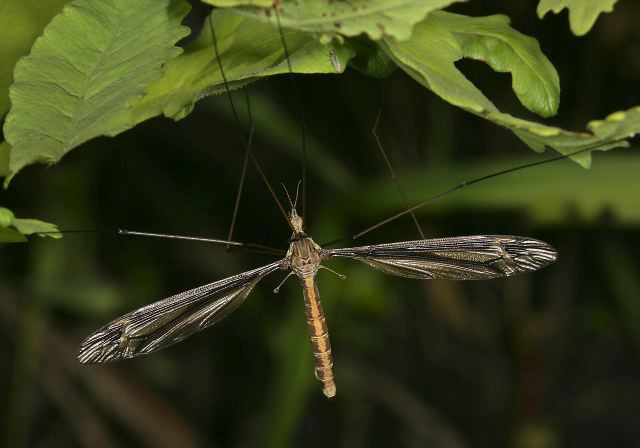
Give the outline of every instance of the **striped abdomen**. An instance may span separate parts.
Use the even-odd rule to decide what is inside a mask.
[[[315,377],[323,383],[323,394],[329,398],[335,397],[336,391],[332,367],[333,365],[329,335],[321,302],[315,279],[315,277],[311,278],[302,279],[306,316],[311,338],[311,342],[315,363]]]

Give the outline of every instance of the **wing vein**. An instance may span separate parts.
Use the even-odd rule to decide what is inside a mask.
[[[326,257],[344,257],[353,258],[388,274],[411,278],[424,279],[476,280],[510,276],[539,269],[557,260],[557,252],[550,244],[534,239],[525,237],[498,235],[480,235],[421,240],[337,249],[325,251]]]
[[[282,267],[282,260],[259,268],[186,291],[148,305],[117,318],[93,333],[82,343],[78,355],[79,361],[83,363],[97,363],[110,362],[133,357],[152,352],[181,341],[191,335],[217,322],[241,305],[256,283],[267,275]]]

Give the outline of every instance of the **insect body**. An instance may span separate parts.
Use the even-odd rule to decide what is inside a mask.
[[[293,232],[286,258],[265,266],[178,294],[151,304],[116,319],[90,335],[81,345],[77,359],[83,363],[100,363],[116,361],[150,353],[181,341],[187,337],[221,320],[241,304],[259,280],[279,269],[291,271],[286,276],[297,275],[302,287],[315,364],[315,375],[323,385],[323,393],[330,398],[336,394],[333,371],[333,364],[328,331],[316,281],[317,272],[323,267],[322,262],[333,257],[353,258],[386,273],[403,277],[421,279],[477,280],[509,276],[538,269],[556,261],[556,250],[548,244],[531,238],[512,236],[469,236],[422,240],[327,250],[321,248],[304,232],[302,219],[293,206],[289,219]]]
[[[304,232],[302,220],[297,214],[294,207],[290,214],[290,221],[294,230],[284,266],[285,269],[289,268],[299,279],[303,290],[305,309],[315,363],[315,372],[316,378],[323,383],[323,393],[330,398],[335,396],[336,389],[333,377],[333,364],[328,330],[316,282],[316,275],[321,266],[321,262],[329,256]]]

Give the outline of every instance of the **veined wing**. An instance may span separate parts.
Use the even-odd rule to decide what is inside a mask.
[[[236,309],[244,300],[259,280],[282,266],[282,260],[259,268],[187,291],[175,295],[148,305],[118,318],[93,333],[81,344],[77,359],[82,363],[100,363],[116,361],[150,353],[181,341],[192,334],[217,322]]]
[[[425,279],[478,280],[509,276],[539,269],[557,260],[557,251],[547,243],[527,237],[490,235],[432,239],[329,250],[325,251],[325,256],[346,257],[354,258],[386,273],[410,278]]]

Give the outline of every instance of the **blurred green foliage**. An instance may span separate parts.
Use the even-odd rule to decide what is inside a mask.
[[[337,399],[328,403],[315,382],[300,287],[291,281],[276,296],[270,292],[281,279],[275,274],[258,285],[243,306],[217,326],[157,354],[113,365],[80,366],[74,351],[88,333],[125,312],[171,294],[270,262],[269,256],[232,252],[204,244],[116,236],[116,228],[222,237],[228,232],[244,152],[224,95],[197,103],[192,115],[178,123],[157,117],[115,138],[94,140],[53,168],[38,167],[23,172],[0,198],[17,216],[37,216],[59,224],[62,229],[97,229],[97,234],[70,234],[61,240],[35,239],[28,244],[0,246],[0,438],[2,446],[349,446],[511,446],[516,448],[567,446],[634,446],[640,438],[640,275],[639,156],[635,147],[594,155],[596,162],[589,172],[566,160],[475,184],[420,210],[418,216],[428,236],[506,233],[528,235],[548,241],[560,251],[559,261],[543,271],[511,279],[468,283],[414,281],[390,277],[344,259],[329,266],[348,277],[344,282],[324,271],[318,278],[336,359]],[[519,139],[491,123],[450,107],[401,72],[394,75],[387,97],[386,83],[349,70],[342,76],[296,77],[308,128],[308,230],[319,244],[354,233],[403,208],[370,133],[380,102],[385,104],[379,133],[411,202],[417,202],[459,182],[534,160]],[[563,80],[561,108],[553,124],[575,130],[592,118],[640,104],[640,56],[639,4],[622,0],[586,37],[577,39],[566,27],[566,13],[537,20],[535,2],[500,2],[469,2],[453,9],[466,15],[508,14],[515,28],[538,39]],[[300,177],[300,116],[289,79],[274,77],[249,88],[255,127],[255,153],[272,182],[294,187]],[[286,248],[289,231],[255,171],[249,169],[235,233],[237,239]],[[526,115],[512,92],[509,78],[470,61],[455,64],[503,110]],[[361,243],[415,239],[418,232],[407,217],[367,235]],[[206,11],[194,5],[188,24],[200,27]],[[232,93],[246,125],[243,93]]]

